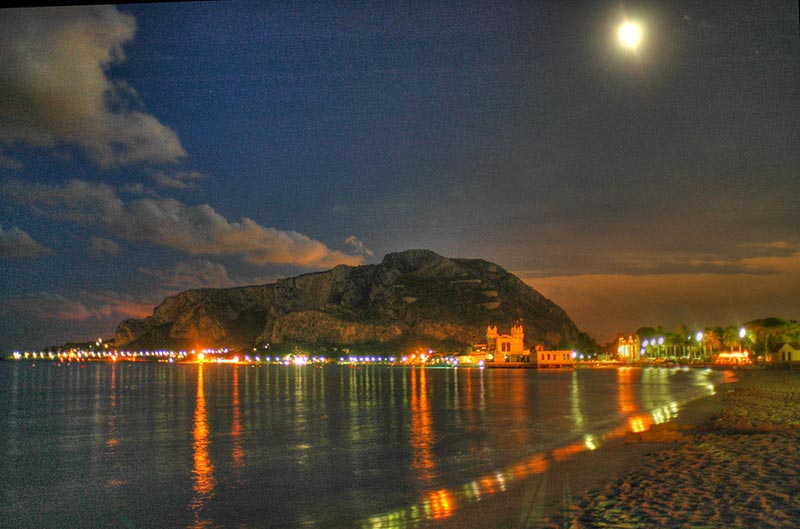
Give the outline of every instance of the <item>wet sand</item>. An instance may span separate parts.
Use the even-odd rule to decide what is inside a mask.
[[[458,509],[452,517],[435,523],[432,527],[585,529],[594,528],[752,528],[800,528],[800,373],[768,370],[737,370],[738,381],[719,387],[716,394],[690,403],[673,422],[652,426],[650,430],[611,440],[595,451],[578,453],[567,460],[553,463],[545,473],[532,476],[508,491]]]

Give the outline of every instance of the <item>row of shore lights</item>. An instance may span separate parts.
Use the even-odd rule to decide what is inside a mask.
[[[644,349],[650,346],[663,346],[664,342],[664,337],[660,336],[657,340],[654,338],[650,340],[646,339],[642,342],[642,348],[641,354],[644,354]],[[745,327],[740,327],[739,334],[740,340],[745,338],[747,332]],[[695,338],[696,342],[701,342],[703,338],[704,334],[702,331],[697,331]],[[691,339],[691,336],[687,337]]]
[[[192,355],[202,362],[220,363],[224,360],[219,355],[230,353],[228,349],[222,349],[216,350],[204,349],[200,351],[112,351],[87,351],[83,350],[57,353],[49,352],[23,352],[15,351],[12,356],[16,360],[42,360],[65,361],[73,360],[77,361],[131,359],[163,359],[170,362],[183,360]],[[249,363],[273,362],[288,365],[305,365],[311,363],[325,363],[330,360],[323,356],[292,355],[278,356],[244,355],[244,362]],[[339,363],[364,364],[395,363],[399,358],[395,356],[339,356]],[[400,356],[400,363],[424,363],[428,360],[425,355]],[[448,357],[443,360],[449,364],[457,364],[458,360],[454,357]],[[234,356],[230,361],[239,362],[239,356]]]
[[[138,358],[151,359],[162,359],[172,361],[176,359],[181,360],[185,359],[190,354],[195,355],[195,350],[189,351],[184,350],[176,351],[169,350],[147,351],[129,351],[107,350],[99,351],[71,350],[56,353],[50,352],[21,352],[17,351],[13,352],[13,359],[18,360],[24,359],[77,360],[108,359],[115,360],[119,358],[125,359],[129,358],[134,359]],[[229,349],[226,348],[222,349],[203,349],[200,353],[205,355],[218,354],[216,355],[229,353]]]
[[[57,353],[40,351],[38,352],[21,352],[17,351],[13,352],[13,359],[18,360],[26,359],[71,360],[114,359],[121,358],[162,358],[172,360],[176,358],[183,358],[187,356],[187,351],[103,351],[99,352],[80,350],[67,352],[63,351]]]

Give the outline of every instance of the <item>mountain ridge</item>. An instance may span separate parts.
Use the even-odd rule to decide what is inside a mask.
[[[313,272],[283,279],[268,284],[217,289],[204,288],[185,291],[165,298],[147,318],[124,320],[117,327],[115,341],[116,347],[137,348],[167,347],[184,348],[213,347],[241,348],[265,344],[299,343],[326,346],[349,346],[361,344],[399,345],[410,341],[467,345],[483,341],[487,325],[498,325],[501,331],[521,319],[525,326],[527,347],[540,343],[553,346],[585,337],[563,309],[498,265],[481,259],[447,258],[429,250],[408,250],[386,255],[380,263],[358,266],[339,265],[327,271]]]

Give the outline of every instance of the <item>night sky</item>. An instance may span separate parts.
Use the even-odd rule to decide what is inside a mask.
[[[119,320],[148,315],[165,296],[191,288],[255,284],[344,264],[377,263],[388,252],[424,247],[450,257],[483,258],[505,267],[565,309],[580,328],[602,343],[646,325],[726,326],[768,316],[800,319],[800,20],[797,1],[696,2],[211,2],[1,10],[0,18],[0,352],[112,336]],[[617,29],[626,18],[639,23],[643,37],[635,49],[621,45]]]

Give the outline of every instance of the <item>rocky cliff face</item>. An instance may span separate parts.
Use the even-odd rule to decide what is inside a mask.
[[[330,345],[429,343],[438,342],[469,344],[484,341],[486,325],[498,325],[501,332],[506,332],[519,318],[524,322],[527,347],[539,343],[555,345],[563,339],[574,339],[581,333],[563,310],[499,266],[482,260],[445,258],[425,249],[387,255],[380,264],[355,267],[340,266],[328,271],[283,279],[274,284],[228,289],[203,289],[184,292],[164,300],[149,318],[123,321],[118,327],[115,340],[119,347],[224,347],[238,348],[260,343],[296,343]]]

